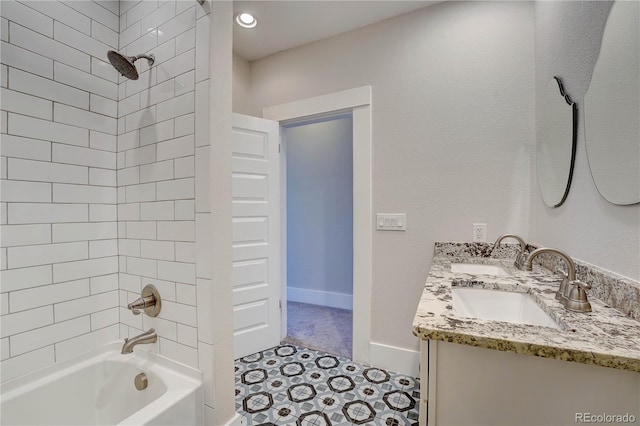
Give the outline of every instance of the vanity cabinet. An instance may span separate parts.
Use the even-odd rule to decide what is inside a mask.
[[[581,423],[579,416],[620,415],[634,416],[636,422],[640,422],[640,373],[636,372],[501,351],[435,340],[421,340],[421,381],[420,426],[467,425],[471,426],[524,425],[569,425]],[[612,424],[615,422],[604,422],[598,424]]]
[[[535,263],[531,271],[514,269],[512,255],[507,259],[469,255],[484,248],[462,243],[440,243],[436,250],[413,323],[413,333],[421,339],[421,381],[420,426],[574,425],[586,423],[597,424],[640,424],[640,323],[630,314],[626,314],[594,297],[590,298],[592,311],[587,313],[567,311],[554,297],[561,279],[549,269]],[[552,324],[536,324],[518,318],[495,318],[482,310],[475,310],[472,316],[460,307],[459,289],[467,289],[495,292],[492,309],[508,311],[511,305],[496,295],[502,292],[523,293],[550,317]],[[627,301],[639,283],[610,276],[599,281],[599,286],[607,285],[614,299]],[[584,266],[580,263],[581,273],[591,279],[599,279],[594,268],[590,274],[584,274]],[[467,265],[472,269],[459,271],[458,263]],[[486,266],[493,266],[504,271],[487,270]],[[482,298],[466,301],[481,304]]]

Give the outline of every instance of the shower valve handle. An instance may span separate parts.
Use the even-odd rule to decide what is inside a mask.
[[[159,314],[161,307],[161,299],[158,290],[152,285],[150,284],[145,286],[142,292],[141,297],[126,306],[135,315],[139,315],[143,312],[153,318]]]
[[[127,305],[129,310],[130,309],[134,315],[140,315],[142,310],[146,308],[151,307],[155,305],[156,301],[154,296],[149,296],[147,297],[142,297],[137,299],[133,302]]]

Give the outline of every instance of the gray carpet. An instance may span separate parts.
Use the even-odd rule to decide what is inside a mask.
[[[282,342],[326,352],[336,355],[351,358],[352,354],[352,310],[347,310],[288,301],[287,306],[287,336]]]

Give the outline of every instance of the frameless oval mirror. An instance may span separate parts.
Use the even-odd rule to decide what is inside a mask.
[[[585,94],[584,105],[585,117],[584,122],[587,156],[593,180],[600,194],[609,202],[622,205],[640,203],[640,20],[640,3],[635,1],[616,1],[612,7],[606,24],[599,56],[592,75],[590,86]]]
[[[536,133],[537,145],[537,155],[536,159],[538,178],[541,194],[546,205],[550,207],[559,207],[567,197],[571,183],[575,158],[577,119],[577,106],[565,92],[560,78],[554,77],[547,82],[541,113]]]

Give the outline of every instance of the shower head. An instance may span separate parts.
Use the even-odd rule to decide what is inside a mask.
[[[153,54],[146,55],[142,54],[135,56],[124,56],[115,51],[111,50],[106,55],[114,68],[125,77],[132,80],[138,80],[138,72],[134,64],[135,61],[142,58],[147,59],[149,66],[153,65],[155,58]]]

